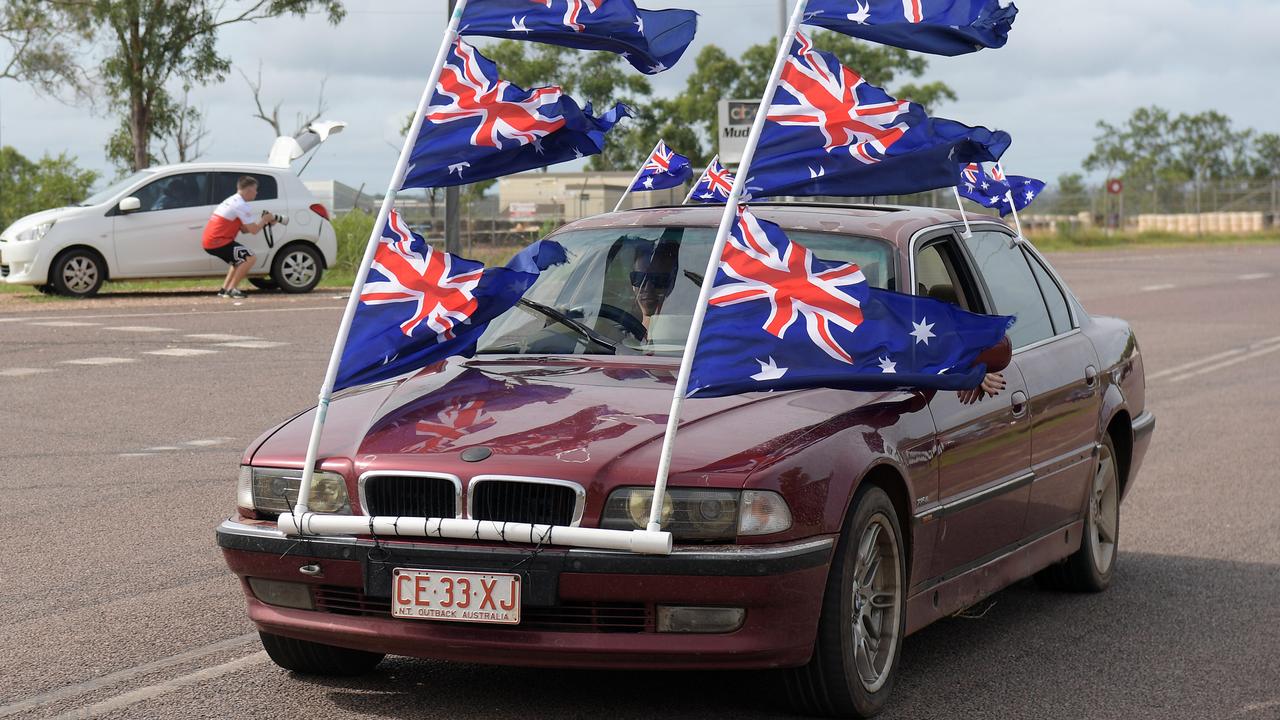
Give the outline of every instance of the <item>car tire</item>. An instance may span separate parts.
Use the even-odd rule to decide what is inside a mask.
[[[259,635],[264,648],[273,662],[283,668],[297,673],[326,676],[355,676],[364,674],[375,668],[385,656],[384,654],[344,648],[291,638],[260,631]]]
[[[58,290],[51,284],[42,284],[34,286],[35,290],[41,294],[46,295],[56,295]]]
[[[58,294],[72,297],[83,298],[93,296],[98,292],[106,278],[106,266],[101,256],[91,250],[78,248],[65,251],[57,256],[50,267],[50,283]]]
[[[1108,436],[1099,448],[1089,490],[1089,498],[1080,548],[1065,560],[1042,570],[1035,575],[1036,582],[1046,589],[1074,592],[1101,592],[1110,585],[1118,558],[1118,541],[1120,494],[1120,475],[1113,442]]]
[[[263,291],[279,290],[279,286],[274,280],[269,277],[251,277],[246,279],[254,287]]]
[[[884,709],[895,683],[905,626],[907,581],[903,534],[892,502],[882,488],[866,484],[856,496],[834,555],[828,578],[812,657],[807,665],[786,671],[785,680],[788,698],[797,711],[812,715],[868,718]]]
[[[277,254],[272,264],[271,280],[285,293],[294,294],[309,292],[317,286],[323,274],[323,260],[318,250],[312,245],[305,243],[295,243],[284,248]]]

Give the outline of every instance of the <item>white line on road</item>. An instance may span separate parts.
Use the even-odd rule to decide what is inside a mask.
[[[89,706],[55,716],[57,720],[70,719],[94,718],[183,688],[226,675],[263,662],[267,660],[266,651],[259,651],[250,655],[215,666],[196,671],[176,678],[128,692]]]
[[[10,317],[8,318],[0,318],[0,323],[11,322],[23,322],[29,318],[15,317]]]
[[[61,316],[50,319],[52,320],[95,319],[138,318],[147,317],[183,317],[205,315],[256,313],[283,312],[328,311],[344,311],[344,306],[335,304],[328,306],[312,306],[296,308],[267,308],[236,310],[202,311],[185,311],[153,313],[90,314],[75,316]],[[15,321],[31,319],[27,318],[14,318]]]
[[[210,439],[201,439],[186,441],[182,444],[191,446],[204,447],[219,445],[232,440],[232,438],[212,438]]]
[[[144,354],[174,357],[188,357],[215,354],[219,352],[218,350],[190,348],[170,348],[166,349],[149,351],[144,351]]]
[[[49,327],[86,327],[99,325],[100,323],[63,320],[54,320],[52,321],[46,321],[30,323],[31,325]]]
[[[11,704],[0,706],[0,719],[39,707],[100,690],[146,674],[195,660],[208,655],[239,647],[257,638],[257,633],[250,633],[217,642],[190,650],[183,653],[112,673],[77,684],[54,689]]]
[[[1280,351],[1280,344],[1276,344],[1211,366],[1202,368],[1180,375],[1171,378],[1169,382],[1178,382],[1206,373],[1222,369],[1243,362],[1254,359],[1273,352]]]
[[[121,364],[134,362],[137,360],[130,358],[106,357],[94,357],[74,360],[60,361],[64,364],[87,365],[108,365]]]
[[[155,447],[144,448],[144,452],[149,453],[165,451],[175,451],[181,449],[176,446],[157,446]]]
[[[128,453],[119,453],[118,457],[126,458],[145,457],[149,457],[153,455],[153,453],[147,452],[130,452]]]
[[[289,343],[261,340],[249,340],[245,341],[218,343],[219,346],[225,347],[255,349],[265,349],[279,347],[287,345]]]
[[[206,334],[187,334],[185,337],[198,340],[217,341],[225,342],[228,341],[235,341],[254,340],[259,339],[253,336],[234,335],[230,334],[208,333]]]
[[[1146,375],[1147,382],[1155,379],[1184,372],[1203,365],[1209,364],[1279,342],[1280,336],[1275,336],[1244,347],[1232,349],[1203,358]]]
[[[165,332],[174,332],[174,328],[169,328],[149,326],[115,326],[103,328],[107,330],[130,332],[148,333]]]
[[[1146,292],[1161,291],[1176,288],[1176,284],[1158,284],[1141,287],[1140,290]]]
[[[28,368],[19,367],[15,368],[8,368],[0,371],[0,376],[15,377],[20,377],[33,375],[42,373],[51,372],[52,370],[48,368]]]
[[[1273,275],[1270,273],[1254,273],[1252,274],[1247,274],[1238,276],[1237,279],[1243,281],[1249,281],[1269,278]]]

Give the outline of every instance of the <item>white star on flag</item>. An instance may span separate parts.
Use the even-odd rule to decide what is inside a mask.
[[[662,62],[655,65],[650,67],[650,73],[655,74],[660,73],[668,69]]]
[[[916,338],[916,344],[922,342],[927,345],[930,338],[937,337],[931,331],[936,323],[927,323],[927,317],[922,317],[921,323],[911,322],[915,330],[908,334]]]
[[[789,368],[779,368],[774,359],[770,356],[767,362],[757,359],[756,360],[761,369],[759,373],[750,376],[750,378],[759,382],[778,379],[785,375]]]
[[[642,16],[637,16],[635,23],[637,30],[640,34],[644,34],[644,22]]]
[[[879,366],[884,374],[896,374],[896,363],[887,357],[881,357],[879,360]]]
[[[653,177],[649,177],[642,183],[644,187],[648,189],[652,189],[654,185]]]
[[[1026,201],[1029,203],[1035,199],[1035,194],[1031,191],[1028,190],[1025,194]]]
[[[512,17],[512,32],[522,32],[526,34],[530,33],[533,31],[526,26],[527,15],[518,20],[514,17]]]
[[[985,190],[989,189],[990,186],[989,183],[985,181],[981,183],[981,187],[984,191]]]

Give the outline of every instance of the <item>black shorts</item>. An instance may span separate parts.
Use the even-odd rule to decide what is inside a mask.
[[[205,249],[207,253],[218,258],[234,267],[238,266],[254,256],[250,249],[235,241],[217,248]]]

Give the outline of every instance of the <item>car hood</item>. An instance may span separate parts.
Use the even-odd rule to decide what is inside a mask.
[[[358,474],[370,470],[442,472],[462,476],[505,474],[575,479],[585,482],[608,476],[610,485],[653,482],[679,365],[669,358],[535,358],[520,356],[444,361],[405,379],[348,394],[332,403],[319,452],[331,468]],[[740,483],[750,472],[784,455],[838,413],[851,410],[884,394],[819,390],[782,393],[756,393],[724,398],[691,399],[684,403],[671,474],[691,476],[695,482],[713,482],[712,475],[732,475]],[[300,467],[314,415],[309,410],[270,435],[252,456],[254,465]],[[476,463],[462,459],[465,451],[484,447],[489,454]]]
[[[4,230],[3,235],[6,239],[30,228],[49,221],[54,221],[77,215],[83,208],[72,206],[66,206],[42,211],[25,216],[13,222],[8,228]]]

